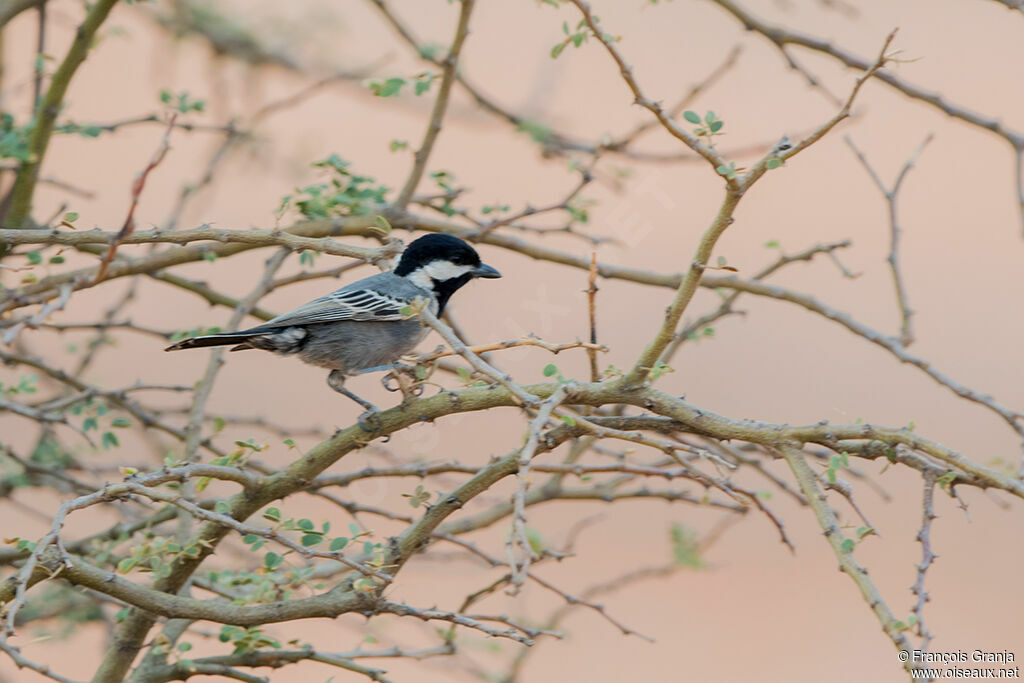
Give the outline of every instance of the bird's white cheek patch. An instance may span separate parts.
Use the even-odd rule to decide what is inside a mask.
[[[441,282],[459,277],[473,270],[473,266],[463,265],[458,265],[446,260],[438,260],[421,267],[407,276],[409,280],[419,287],[431,292],[433,288],[433,281]]]
[[[446,260],[429,262],[424,268],[431,278],[438,281],[442,281],[457,278],[468,273],[473,270],[473,267],[468,265],[458,265]]]

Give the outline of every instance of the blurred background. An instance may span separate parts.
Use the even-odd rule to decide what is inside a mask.
[[[273,228],[284,196],[325,177],[311,164],[335,153],[389,189],[402,186],[436,94],[376,97],[366,82],[429,72],[369,1],[211,2],[207,27],[227,18],[266,51],[245,63],[176,23],[173,2],[117,6],[69,93],[61,121],[102,125],[158,113],[162,89],[206,102],[180,120],[215,130],[173,131],[169,156],[150,176],[136,216],[141,229],[159,225]],[[887,186],[928,134],[934,135],[905,180],[899,196],[903,270],[916,330],[913,351],[956,380],[1015,409],[1024,408],[1022,294],[1024,249],[1012,149],[1003,140],[871,80],[847,120],[818,144],[762,179],[744,200],[716,252],[747,277],[782,254],[848,238],[853,244],[836,255],[855,278],[846,277],[827,257],[787,267],[772,281],[815,297],[888,335],[898,334],[900,318],[886,261],[890,238],[886,201],[842,138],[849,134]],[[906,679],[890,642],[825,543],[810,511],[777,493],[769,502],[797,547],[791,554],[767,518],[754,512],[724,529],[721,512],[661,501],[602,503],[559,502],[531,510],[530,523],[556,548],[572,538],[574,557],[544,566],[544,576],[577,594],[636,569],[671,563],[670,525],[683,525],[704,542],[701,566],[634,583],[599,599],[614,617],[655,641],[622,635],[592,610],[576,609],[561,624],[565,640],[542,639],[523,663],[519,680],[893,681]],[[1021,444],[1002,421],[838,325],[791,304],[748,296],[736,302],[746,315],[728,317],[682,348],[659,387],[726,416],[795,424],[822,421],[907,425],[987,466],[1015,471]],[[463,192],[458,207],[546,205],[561,201],[579,181],[572,165],[590,157],[544,152],[545,128],[591,143],[623,135],[651,117],[633,101],[609,55],[593,39],[552,59],[551,50],[580,19],[572,6],[480,0],[459,71],[499,104],[537,124],[526,132],[484,111],[457,88],[427,171],[446,171]],[[822,84],[813,88],[770,43],[709,1],[593,1],[594,8],[649,97],[671,104],[735,53],[735,60],[689,108],[726,122],[716,146],[740,167],[757,159],[784,134],[796,141],[838,111],[824,89],[845,100],[857,74],[828,57],[794,48],[791,55]],[[890,73],[1017,130],[1024,130],[1024,14],[989,0],[906,0],[849,4],[811,0],[744,0],[744,8],[769,22],[817,37],[871,61],[895,26],[899,56]],[[578,232],[610,240],[596,246],[599,260],[665,273],[683,271],[721,199],[722,179],[657,128],[636,141],[636,155],[603,154],[581,198],[589,219]],[[1024,507],[1004,493],[964,490],[967,510],[939,491],[926,615],[936,651],[1008,650],[1023,658],[1020,528]],[[586,273],[482,244],[481,253],[505,278],[477,283],[457,296],[452,314],[475,344],[532,334],[557,343],[587,337]],[[124,221],[132,179],[159,146],[161,123],[129,125],[96,137],[63,135],[53,141],[42,172],[74,190],[46,184],[37,192],[36,218],[65,210],[80,213],[76,227],[115,229]],[[209,402],[210,414],[266,415],[283,424],[329,430],[352,423],[358,408],[328,392],[322,370],[255,352],[230,356]],[[909,615],[919,549],[922,483],[916,473],[869,461],[857,466],[879,485],[855,481],[857,501],[879,532],[856,551],[897,616]],[[409,460],[484,462],[519,445],[525,425],[512,409],[456,416],[401,432],[382,448]],[[656,330],[671,290],[602,280],[596,308],[602,365],[629,366]],[[127,333],[99,353],[87,379],[110,388],[137,381],[191,384],[205,371],[206,353],[163,355],[160,340]],[[415,560],[391,589],[391,599],[455,609],[469,587],[483,587],[501,573],[440,551]],[[378,662],[395,681],[501,680],[519,646],[467,636],[463,658]],[[103,655],[105,627],[89,621],[67,635],[44,623],[19,641],[26,655],[75,678],[88,678]],[[137,325],[179,330],[225,324],[231,311],[148,279],[127,311]],[[268,627],[268,633],[339,650],[356,648],[369,634],[384,646],[415,641],[419,626],[348,617]],[[24,118],[31,95],[36,18],[26,11],[3,30],[3,107]],[[180,273],[241,298],[258,282],[267,251],[186,266]],[[456,23],[457,2],[395,0],[388,5],[423,43],[445,49]],[[60,499],[29,490],[10,494],[0,518],[3,535],[42,536]],[[487,609],[541,622],[562,604],[559,598],[532,585],[516,599],[495,596]],[[80,2],[51,0],[47,53],[61,58],[82,15]],[[347,492],[361,503],[401,509],[416,481],[366,480]],[[93,319],[128,283],[79,292],[55,322]],[[340,285],[316,280],[274,291],[260,305],[278,314]],[[499,358],[519,382],[539,381],[550,356],[541,350],[514,349]],[[306,664],[267,674],[275,681],[360,680],[359,675]],[[25,331],[24,342],[52,359],[88,334]],[[577,236],[509,233],[588,257],[595,247]],[[553,360],[566,377],[587,377],[586,356],[571,350]],[[352,380],[352,389],[385,406],[395,400],[370,376]],[[331,473],[357,470],[384,457],[373,447],[345,457]],[[483,548],[503,554],[505,522],[470,536]],[[25,422],[3,415],[0,430],[8,443],[32,443]],[[702,289],[688,311],[688,320],[718,307],[717,294]],[[295,456],[276,439],[261,458],[279,467]],[[0,680],[41,680],[0,657]],[[111,522],[101,516],[70,523],[72,537]],[[339,517],[337,508],[303,500],[308,516]],[[253,133],[225,147],[225,123]],[[507,484],[488,493],[484,502],[497,502],[513,490]],[[427,490],[446,490],[461,479],[440,477]],[[149,455],[122,448],[117,457],[145,462]],[[215,640],[196,644],[197,653],[222,652]],[[343,276],[343,283],[374,272],[366,265]],[[295,438],[302,449],[320,440],[313,434]],[[17,371],[0,368],[0,381],[16,381]],[[559,226],[562,218],[538,218],[536,226]],[[304,269],[294,256],[282,274]],[[310,87],[339,71],[352,75]],[[428,177],[419,192],[440,191]],[[402,528],[382,521],[379,534]]]

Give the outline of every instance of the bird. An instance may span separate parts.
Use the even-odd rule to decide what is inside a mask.
[[[379,411],[376,406],[348,390],[343,384],[348,377],[369,372],[396,369],[400,357],[412,351],[430,331],[408,312],[419,296],[425,299],[429,310],[440,317],[454,292],[475,278],[501,278],[501,272],[482,262],[476,250],[462,239],[446,234],[428,234],[413,241],[402,252],[395,269],[358,280],[257,326],[245,330],[192,337],[168,346],[165,351],[232,345],[231,351],[259,349],[285,355],[295,355],[304,363],[330,369],[326,382],[331,388],[358,403],[367,411],[360,416],[359,424],[366,428],[368,418]]]

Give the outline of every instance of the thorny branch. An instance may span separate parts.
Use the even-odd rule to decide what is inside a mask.
[[[456,33],[443,59],[426,52],[383,0],[372,0],[404,40],[442,70],[441,82],[413,167],[396,199],[364,215],[305,221],[283,230],[165,229],[134,231],[134,212],[148,172],[160,161],[172,128],[227,133],[202,175],[200,186],[210,183],[229,150],[248,136],[233,125],[168,124],[161,148],[133,187],[131,208],[121,230],[0,229],[4,253],[22,245],[70,247],[100,262],[0,291],[3,339],[23,346],[0,354],[4,363],[33,369],[60,392],[29,400],[16,392],[0,397],[0,410],[50,436],[70,430],[89,436],[66,411],[97,401],[139,421],[132,430],[157,453],[185,453],[184,459],[112,484],[96,485],[116,469],[73,459],[68,467],[49,466],[4,446],[0,456],[21,469],[33,487],[48,476],[78,496],[59,506],[48,533],[35,544],[1,549],[0,562],[15,571],[0,586],[5,626],[0,648],[14,663],[59,681],[69,680],[24,656],[6,638],[39,583],[60,580],[88,589],[95,598],[132,607],[113,633],[113,644],[94,681],[122,681],[141,648],[150,652],[135,674],[144,681],[178,680],[200,673],[260,681],[243,669],[309,660],[339,667],[382,682],[386,672],[353,661],[369,657],[426,657],[459,653],[455,627],[528,645],[555,630],[504,615],[468,613],[469,605],[507,586],[516,593],[528,579],[559,595],[568,605],[585,604],[627,634],[635,633],[582,593],[570,593],[538,575],[532,563],[569,557],[530,538],[526,511],[546,502],[657,499],[731,513],[760,509],[790,546],[781,518],[755,492],[733,481],[733,471],[748,471],[813,512],[838,559],[896,647],[907,647],[912,632],[926,650],[933,636],[923,621],[936,485],[959,499],[956,486],[1001,490],[1024,499],[1021,481],[912,431],[869,424],[782,425],[719,415],[650,387],[652,369],[670,360],[691,331],[729,314],[740,295],[782,300],[839,324],[958,394],[996,413],[1024,440],[1024,415],[951,378],[905,350],[913,338],[911,315],[898,266],[897,192],[925,143],[907,161],[888,190],[858,150],[854,150],[889,204],[891,236],[889,260],[903,323],[898,341],[809,295],[763,281],[784,266],[848,246],[847,242],[824,244],[779,259],[747,279],[710,275],[704,271],[741,198],[767,171],[815,143],[847,117],[864,82],[873,77],[1008,141],[1015,149],[1018,194],[1024,216],[1023,138],[1005,126],[926,93],[884,71],[892,34],[871,64],[819,40],[760,23],[728,0],[714,0],[748,27],[765,35],[813,85],[817,80],[786,51],[791,44],[824,53],[862,72],[836,114],[795,144],[779,142],[746,170],[723,172],[729,157],[674,121],[691,101],[734,67],[738,48],[669,110],[645,94],[613,37],[605,33],[585,1],[570,0],[617,67],[635,100],[654,117],[618,138],[590,144],[554,132],[544,144],[547,151],[591,153],[578,182],[560,202],[486,221],[461,208],[442,218],[424,218],[406,207],[439,208],[414,196],[438,136],[454,86],[459,83],[477,104],[519,127],[525,120],[500,107],[465,80],[458,63],[474,2],[462,0]],[[333,237],[376,237],[376,214],[400,229],[450,232],[486,245],[588,272],[589,341],[554,344],[534,337],[470,346],[426,309],[418,314],[452,348],[418,357],[420,364],[459,354],[485,382],[404,402],[381,414],[377,438],[447,416],[516,405],[527,416],[526,444],[485,463],[411,461],[367,442],[367,434],[356,426],[338,430],[287,463],[235,458],[218,429],[255,426],[296,438],[300,431],[263,416],[225,416],[205,439],[203,430],[218,423],[204,408],[219,363],[213,362],[185,408],[158,407],[134,395],[143,389],[183,389],[146,385],[110,390],[29,351],[26,329],[129,331],[164,337],[171,333],[139,325],[120,315],[132,301],[126,296],[99,323],[46,322],[75,303],[75,292],[124,277],[146,276],[236,310],[228,326],[237,326],[246,310],[264,320],[274,315],[257,304],[268,291],[314,278],[337,277],[359,265],[387,260],[401,249],[396,239],[376,248],[338,244]],[[643,159],[629,148],[640,135],[659,126],[712,166],[726,191],[720,208],[683,273],[661,274],[607,263],[510,236],[510,229],[540,237],[567,229],[535,227],[528,218],[567,209],[590,182],[603,151]],[[838,491],[870,528],[849,482],[814,470],[834,457],[880,459],[919,472],[924,482],[920,562],[914,584],[916,629],[901,627],[845,538],[824,491]],[[265,624],[345,614],[386,615],[453,624],[441,647],[331,653],[310,647],[258,650],[177,662],[159,653],[158,642],[203,632],[196,620],[258,628]],[[598,276],[676,290],[665,324],[625,378],[600,373],[595,302]],[[468,598],[459,610],[412,607],[382,596],[411,558],[440,541],[510,572]],[[269,504],[298,495],[316,495],[353,515],[367,535],[362,516],[385,519],[402,529],[373,549],[320,550],[247,519]],[[282,593],[254,600],[251,588],[223,586],[196,572],[212,554],[234,551],[236,536],[270,542],[331,583],[303,598]],[[524,386],[479,354],[527,346],[553,353],[581,347],[588,353],[590,382],[563,381]],[[240,300],[173,272],[177,265],[277,247],[254,291]],[[200,551],[179,557],[150,585],[113,571],[119,554],[141,534],[166,535],[177,518],[181,542]],[[441,495],[411,515],[356,501],[347,488],[357,481],[426,478]],[[30,226],[28,212],[43,152],[49,110],[41,107],[32,143],[38,154],[19,171],[7,227]],[[100,506],[134,511],[110,528],[76,539],[63,538],[69,513]],[[83,33],[95,32],[112,3],[94,6],[45,96],[58,104],[84,50]],[[294,250],[313,250],[355,259],[336,267],[273,278],[277,269]],[[510,518],[509,561],[501,561],[462,536]],[[681,327],[680,323],[698,286],[723,291],[720,307]],[[339,459],[363,448],[387,463],[326,474]],[[243,50],[257,60],[301,72],[298,61],[246,42]],[[279,104],[287,107],[343,75],[324,77]],[[497,482],[517,476],[511,498],[487,500]],[[178,248],[136,256],[128,246],[170,244]],[[19,2],[0,7],[0,23],[36,2]],[[769,461],[779,453],[790,467],[791,479],[770,469]],[[210,42],[226,55],[235,50],[208,26]],[[158,617],[176,620],[155,640],[149,634]],[[195,6],[178,2],[179,20],[195,22]],[[555,463],[538,457],[564,444],[569,453]],[[107,132],[155,119],[144,117],[109,123]],[[184,192],[167,225],[176,227],[189,192]],[[224,464],[199,463],[200,446]],[[607,438],[630,446],[626,452],[603,446]],[[199,478],[214,481],[209,491],[193,485]],[[266,106],[253,117],[254,124],[276,106]],[[189,586],[215,597],[192,598]],[[635,571],[635,579],[669,571]],[[40,306],[31,314],[12,315],[26,306]],[[702,486],[695,495],[678,484]],[[3,263],[4,271],[32,270]],[[651,477],[665,485],[650,489]]]

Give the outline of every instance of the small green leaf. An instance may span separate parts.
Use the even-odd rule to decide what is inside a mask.
[[[42,263],[42,253],[38,250],[33,250],[26,253],[30,265],[37,265]]]
[[[382,82],[378,81],[372,81],[369,86],[374,95],[380,97],[389,97],[396,96],[400,93],[401,89],[406,83],[405,78],[393,77]]]
[[[379,229],[383,234],[387,235],[392,231],[392,227],[388,220],[384,216],[378,215],[374,218],[375,228]]]
[[[843,540],[841,544],[841,550],[845,553],[852,553],[857,543],[852,539],[847,538]]]
[[[558,374],[558,368],[553,364],[547,364],[543,370],[543,375],[546,377],[551,377]]]
[[[75,212],[66,212],[63,218],[64,222],[71,223],[75,222],[79,217],[79,213]]]
[[[712,133],[716,133],[720,131],[724,125],[724,122],[720,120],[716,120],[709,123],[709,128]]]
[[[323,541],[322,535],[318,534],[306,534],[301,537],[300,542],[304,547],[310,547],[318,544]]]
[[[111,448],[116,447],[120,445],[118,437],[112,432],[107,431],[102,434],[101,441],[104,448],[108,450]]]
[[[555,45],[551,50],[550,55],[552,59],[556,59],[564,50],[568,43],[566,40]]]
[[[950,471],[936,479],[936,483],[945,490],[949,491],[957,476],[956,471]]]
[[[330,551],[340,551],[346,546],[348,542],[348,538],[342,537],[337,537],[332,540],[329,547]]]
[[[315,527],[314,523],[308,519],[304,518],[297,521],[297,527],[302,530],[308,531],[312,531]]]
[[[462,380],[467,383],[471,381],[471,374],[469,370],[464,367],[460,366],[456,368],[457,373]]]
[[[281,518],[281,513],[278,507],[268,507],[262,514],[263,518],[275,522],[280,522]]]
[[[700,545],[695,531],[685,525],[674,523],[670,527],[670,537],[674,562],[680,566],[694,568],[701,568],[703,564],[700,554]]]
[[[696,124],[700,124],[701,120],[700,116],[695,112],[691,110],[686,110],[683,114],[685,120],[691,123]]]
[[[111,426],[117,428],[126,428],[131,426],[131,421],[128,419],[123,417],[119,417],[111,420]]]
[[[782,166],[782,160],[774,157],[766,160],[766,169],[771,170],[775,169]]]
[[[716,117],[713,111],[708,111],[705,116],[704,121],[709,124],[716,120]]]
[[[214,508],[216,512],[222,514],[226,514],[230,513],[230,506],[227,501],[221,500],[222,501],[217,501]]]
[[[273,569],[280,565],[283,561],[283,557],[278,554],[271,551],[267,552],[264,558],[264,563],[265,567],[269,569]]]

